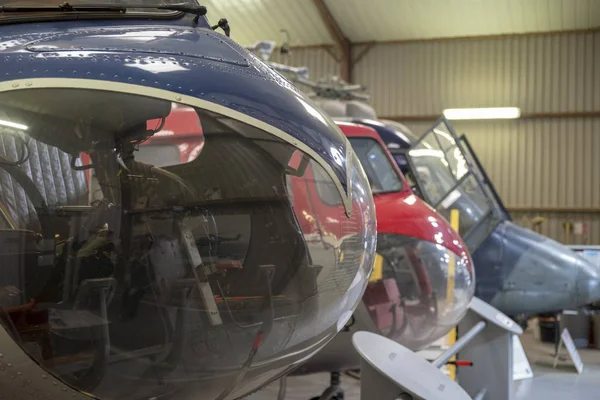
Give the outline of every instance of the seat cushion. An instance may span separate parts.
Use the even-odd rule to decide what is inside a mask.
[[[70,165],[71,156],[55,147],[44,144],[33,139],[29,139],[28,145],[29,153],[29,159],[19,166],[31,179],[45,201],[50,208],[67,205],[88,205],[88,196],[87,185],[84,171],[75,171]],[[26,192],[10,173],[0,167],[0,202],[7,215],[16,228],[38,230],[39,222],[33,205]],[[14,162],[22,153],[22,141],[13,135],[0,133],[0,156]]]

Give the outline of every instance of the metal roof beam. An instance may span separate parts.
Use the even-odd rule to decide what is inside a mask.
[[[330,35],[340,50],[339,65],[340,63],[340,77],[347,82],[351,82],[352,76],[351,42],[346,38],[337,22],[331,13],[324,0],[312,0],[316,7]]]

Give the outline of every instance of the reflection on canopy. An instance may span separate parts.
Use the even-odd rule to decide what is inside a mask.
[[[349,137],[349,141],[364,169],[369,181],[373,194],[395,192],[402,190],[402,182],[385,151],[377,141],[371,138],[355,137]]]
[[[413,350],[418,350],[441,337],[454,327],[464,315],[466,309],[473,295],[475,286],[474,278],[468,255],[464,253],[459,255],[440,245],[410,237],[391,234],[379,233],[377,247],[382,259],[382,278],[368,284],[363,300],[379,333]],[[449,268],[451,264],[454,271],[452,279],[454,283],[451,293],[448,292]]]
[[[65,383],[103,399],[162,398],[237,398],[261,386],[312,355],[337,333],[361,298],[372,263],[375,243],[375,215],[367,181],[356,159],[349,174],[353,200],[349,218],[337,186],[319,162],[291,144],[248,123],[201,108],[176,105],[162,99],[110,91],[75,89],[27,89],[0,93],[0,119],[27,126],[25,130],[0,124],[0,203],[4,226],[0,233],[0,289],[10,288],[8,297],[0,290],[0,325],[14,336],[33,360]],[[186,141],[169,143],[170,130],[186,132]],[[186,115],[185,120],[168,122],[170,115]],[[318,195],[326,193],[329,205]],[[156,150],[167,145],[171,152]]]

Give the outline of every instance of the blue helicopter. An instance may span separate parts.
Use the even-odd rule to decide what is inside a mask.
[[[228,38],[231,29],[225,17],[210,25],[206,8],[192,1],[137,1],[102,4],[31,1],[0,2],[0,266],[0,397],[59,399],[234,399],[243,397],[293,369],[324,347],[346,324],[363,295],[373,265],[376,241],[376,222],[370,185],[349,143],[336,125],[306,96],[264,62]],[[307,180],[307,168],[320,177],[311,180],[337,217],[326,222],[337,238],[326,242],[303,232],[294,205],[298,198],[308,198],[298,181]],[[141,161],[138,155],[141,144],[169,135],[169,117],[177,112],[187,129],[202,138],[198,148],[173,162],[169,148]],[[325,222],[326,214],[311,216],[317,224]]]

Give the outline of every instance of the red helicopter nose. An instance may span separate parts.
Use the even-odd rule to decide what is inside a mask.
[[[459,235],[445,219],[419,198],[413,194],[388,151],[375,131],[371,128],[354,124],[339,122],[339,126],[349,139],[367,175],[373,192],[376,209],[378,237],[377,254],[371,279],[363,298],[363,302],[372,323],[369,329],[380,333],[414,350],[421,348],[443,336],[457,324],[466,312],[474,294],[475,282],[471,259],[466,247]]]

